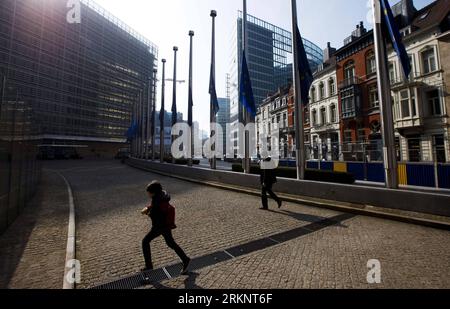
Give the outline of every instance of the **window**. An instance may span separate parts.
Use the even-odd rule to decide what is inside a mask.
[[[335,95],[336,91],[336,87],[334,78],[331,78],[329,81],[329,86],[330,96],[333,95]]]
[[[408,151],[409,161],[412,162],[420,162],[421,160],[421,153],[420,136],[413,136],[408,138]]]
[[[347,80],[353,79],[355,76],[355,65],[354,61],[349,61],[344,67],[344,78]]]
[[[376,60],[375,55],[373,51],[371,51],[367,54],[366,59],[366,74],[369,75],[376,73]]]
[[[435,157],[435,160],[439,163],[445,163],[446,161],[445,147],[444,136],[442,135],[435,135],[433,138],[433,149]]]
[[[324,99],[325,97],[325,86],[323,82],[321,84],[320,82],[319,89],[319,99]]]
[[[312,111],[311,119],[312,123],[313,126],[317,125],[317,112],[314,108]]]
[[[330,107],[330,122],[332,123],[336,123],[337,121],[337,114],[336,105],[332,104]]]
[[[323,125],[327,123],[327,121],[326,108],[324,107],[320,109],[321,124]]]
[[[366,141],[366,136],[365,129],[358,129],[357,133],[358,135],[358,142],[363,143]]]
[[[410,92],[411,99],[411,103],[412,115],[413,117],[417,116],[417,110],[416,105],[415,92],[416,91],[412,90]]]
[[[394,62],[390,62],[389,65],[389,73],[390,81],[393,83],[397,82],[396,81],[395,66]]]
[[[354,94],[352,89],[345,91],[342,92],[342,113],[344,118],[350,117],[354,117],[356,113],[355,106],[355,99]]]
[[[408,90],[405,90],[400,92],[400,102],[401,116],[402,118],[406,118],[411,116],[410,112],[409,103],[409,94]]]
[[[312,87],[311,90],[311,101],[314,102],[316,101],[316,96],[315,87]]]
[[[346,144],[352,143],[352,132],[351,130],[348,130],[344,131],[344,143],[348,143]]]
[[[427,99],[431,116],[438,116],[442,115],[442,111],[439,93],[439,90],[435,89],[437,90],[434,90],[427,92]]]
[[[369,106],[371,109],[374,108],[378,108],[379,106],[379,102],[378,89],[377,85],[374,85],[369,87]]]
[[[437,67],[435,53],[433,47],[422,52],[423,72],[425,74],[433,72],[437,70]]]

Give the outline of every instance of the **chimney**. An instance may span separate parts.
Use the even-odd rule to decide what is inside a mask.
[[[402,7],[402,9],[403,23],[404,21],[406,25],[409,25],[412,21],[414,17],[414,16],[417,11],[414,5],[414,1],[412,0],[402,0],[403,4]]]
[[[330,42],[327,42],[327,46],[325,50],[323,51],[324,57],[323,62],[327,62],[334,54],[336,52],[336,48],[334,48],[332,47]]]

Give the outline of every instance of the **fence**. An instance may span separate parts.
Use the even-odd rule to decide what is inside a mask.
[[[10,87],[5,83],[0,94],[1,101],[0,108],[0,234],[7,228],[24,209],[27,203],[34,194],[40,178],[41,170],[41,163],[37,160],[38,148],[38,140],[34,138],[37,134],[36,126],[33,117],[31,102],[22,97],[17,89]]]
[[[398,167],[399,183],[403,186],[412,186],[436,188],[446,189],[450,189],[450,164],[440,163],[411,163],[401,162]],[[354,175],[357,180],[363,181],[383,183],[385,182],[384,164],[381,162],[337,162],[339,161],[330,162],[308,161],[306,166],[311,169],[317,169],[341,172],[348,172]],[[295,166],[295,161],[282,161],[280,165],[289,166]]]

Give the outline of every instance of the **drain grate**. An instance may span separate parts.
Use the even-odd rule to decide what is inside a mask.
[[[242,256],[268,248],[318,231],[328,227],[337,225],[356,216],[351,214],[343,214],[330,218],[324,219],[320,221],[309,224],[309,225],[250,242],[224,250],[193,259],[188,270],[192,271],[215,265],[232,259],[233,258]],[[112,282],[95,287],[92,289],[135,289],[150,284],[173,278],[179,277],[182,269],[182,264],[178,263],[167,267],[141,273]]]

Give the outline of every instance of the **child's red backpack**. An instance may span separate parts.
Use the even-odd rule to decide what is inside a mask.
[[[176,224],[175,223],[176,212],[175,207],[170,204],[171,203],[166,202],[161,205],[161,208],[165,214],[166,218],[166,227],[172,230],[177,228]]]

